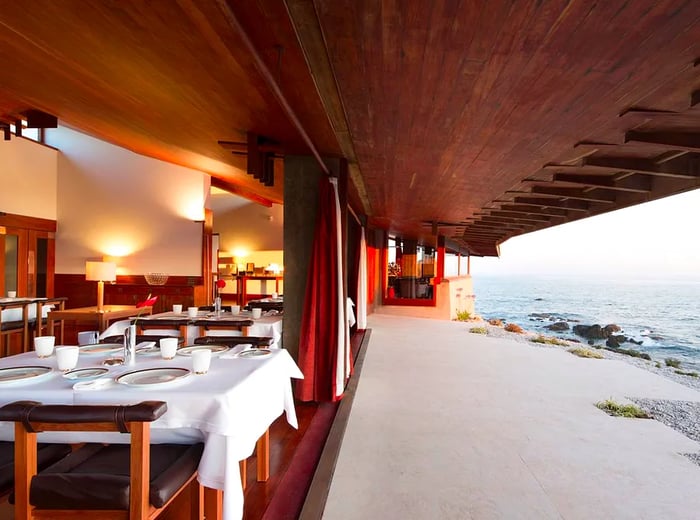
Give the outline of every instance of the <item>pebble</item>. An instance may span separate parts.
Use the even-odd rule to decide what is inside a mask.
[[[694,440],[700,442],[700,402],[649,399],[643,398],[629,398],[653,418],[674,429]]]

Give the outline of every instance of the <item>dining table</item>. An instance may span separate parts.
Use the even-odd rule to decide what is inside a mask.
[[[20,400],[30,400],[48,404],[131,404],[154,399],[167,401],[168,411],[151,425],[151,441],[155,443],[175,443],[186,444],[204,442],[204,451],[198,470],[198,481],[207,488],[223,491],[223,520],[239,520],[243,514],[243,489],[238,463],[252,455],[258,441],[278,417],[284,413],[289,426],[298,427],[290,379],[304,377],[287,351],[283,349],[264,349],[249,356],[243,351],[219,349],[212,358],[208,373],[200,375],[193,373],[191,351],[180,349],[172,360],[162,359],[158,348],[144,348],[131,365],[108,365],[105,361],[121,356],[121,345],[100,344],[81,347],[76,369],[67,373],[58,370],[55,354],[47,358],[38,358],[33,351],[0,359],[0,405]],[[86,433],[43,432],[39,434],[39,441],[71,443],[82,442],[129,442],[127,434],[98,432]],[[13,424],[0,422],[0,440],[13,440]],[[22,377],[22,367],[38,367],[33,369],[23,369],[31,375]]]

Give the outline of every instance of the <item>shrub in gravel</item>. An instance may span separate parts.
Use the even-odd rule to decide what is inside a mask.
[[[673,358],[666,358],[665,361],[666,366],[678,369],[679,367],[680,369],[681,362],[680,360]]]
[[[568,346],[568,343],[564,341],[554,337],[547,337],[543,335],[539,335],[529,341],[541,344],[547,344],[561,346]]]
[[[456,313],[456,321],[469,321],[471,318],[471,313],[467,311],[457,310]]]
[[[634,418],[650,418],[642,409],[637,406],[632,404],[628,405],[623,405],[618,403],[611,399],[607,399],[607,400],[596,403],[596,407],[612,416]]]
[[[606,348],[606,350],[613,352],[647,360],[651,362],[651,358],[649,354],[638,351],[633,349],[614,348]]]
[[[604,357],[603,355],[596,351],[584,348],[574,348],[569,350],[569,352],[579,357],[585,358],[598,359],[603,359]]]
[[[697,372],[691,371],[674,370],[674,371],[676,374],[688,376],[697,378],[699,375]]]
[[[473,327],[468,331],[471,333],[480,334],[484,334],[484,335],[488,333],[487,329],[484,327]]]
[[[518,325],[513,323],[509,323],[505,325],[504,329],[508,332],[516,333],[521,334],[525,331]]]

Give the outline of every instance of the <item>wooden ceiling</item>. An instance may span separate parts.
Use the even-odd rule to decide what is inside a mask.
[[[2,1],[0,12],[0,119],[31,107],[56,114],[63,123],[138,152],[207,171],[217,179],[217,184],[264,202],[282,200],[281,181],[270,189],[245,174],[245,157],[232,155],[216,143],[220,140],[244,142],[249,131],[278,143],[286,153],[344,156],[349,160],[355,205],[370,215],[371,224],[431,242],[437,230],[478,255],[497,255],[498,244],[513,236],[700,187],[700,1],[648,0],[595,2],[583,0],[382,1],[371,0],[119,1],[43,0],[27,4]]]

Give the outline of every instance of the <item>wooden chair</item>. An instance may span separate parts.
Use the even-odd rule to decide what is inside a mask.
[[[101,520],[143,520],[155,518],[183,492],[189,492],[189,509],[187,518],[203,519],[203,489],[195,479],[203,448],[202,444],[190,445],[150,444],[150,423],[163,415],[167,409],[166,402],[148,401],[133,405],[44,405],[34,402],[16,402],[0,407],[0,420],[15,422],[15,520],[26,520],[37,518],[48,519],[97,518]],[[97,431],[131,433],[131,445],[86,444],[58,462],[37,473],[37,434],[41,431]]]
[[[3,497],[13,490],[14,483],[14,442],[8,441],[2,441],[0,444],[0,497]],[[71,451],[71,446],[66,444],[39,444],[37,454],[37,465],[39,469],[43,469],[53,464],[69,454]]]
[[[204,336],[195,338],[194,345],[223,345],[233,347],[242,344],[251,344],[257,348],[263,348],[271,346],[274,342],[273,337],[241,336]]]

